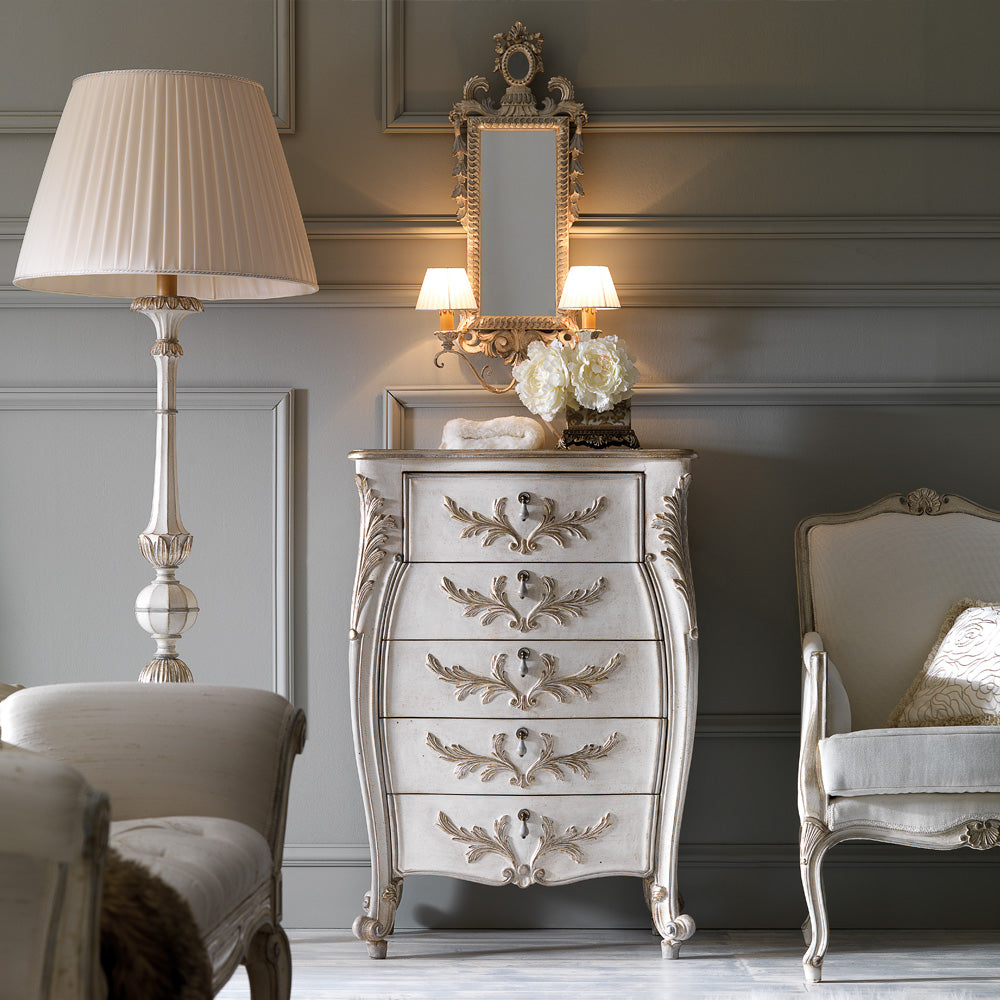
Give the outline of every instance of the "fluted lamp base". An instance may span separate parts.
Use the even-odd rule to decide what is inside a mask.
[[[157,336],[151,351],[157,372],[156,443],[153,496],[149,523],[137,539],[142,556],[156,571],[156,578],[137,595],[134,611],[137,621],[156,643],[156,654],[140,673],[140,682],[192,682],[192,672],[176,654],[176,643],[197,618],[199,607],[194,593],[176,579],[176,571],[190,553],[193,539],[184,527],[180,516],[177,481],[176,438],[176,367],[183,352],[177,338],[178,325],[190,313],[203,311],[199,299],[177,295],[176,277],[158,276],[157,295],[134,300],[132,309],[145,315],[154,323]]]

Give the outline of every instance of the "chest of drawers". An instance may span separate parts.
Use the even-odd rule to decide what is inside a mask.
[[[687,541],[686,505],[691,451],[568,452],[352,452],[361,504],[361,530],[349,636],[353,730],[372,855],[372,886],[353,928],[373,957],[383,957],[406,875],[446,875],[494,885],[552,885],[605,875],[640,877],[667,958],[695,931],[677,890],[677,844],[692,747],[697,687],[696,623]]]

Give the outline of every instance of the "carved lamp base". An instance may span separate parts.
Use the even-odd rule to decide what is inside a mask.
[[[611,447],[640,448],[639,440],[631,427],[630,401],[626,398],[605,412],[582,408],[566,411],[567,425],[558,442],[558,448],[563,449],[575,446],[581,446],[596,449]]]

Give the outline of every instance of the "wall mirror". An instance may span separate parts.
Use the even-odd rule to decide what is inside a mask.
[[[583,191],[580,181],[581,130],[588,118],[582,104],[574,100],[572,83],[560,76],[550,78],[547,87],[550,96],[537,103],[531,83],[542,70],[542,34],[529,32],[519,21],[506,32],[495,35],[495,69],[507,85],[498,105],[490,99],[488,79],[479,75],[468,80],[450,115],[454,135],[457,216],[467,232],[467,271],[479,309],[467,311],[455,330],[438,332],[443,348],[434,360],[440,368],[442,355],[457,353],[465,359],[481,383],[495,392],[510,388],[485,382],[490,367],[476,368],[469,356],[480,355],[512,365],[522,360],[531,341],[559,338],[575,342],[577,326],[572,314],[560,314],[557,306],[569,264],[569,230],[578,213],[578,200]]]

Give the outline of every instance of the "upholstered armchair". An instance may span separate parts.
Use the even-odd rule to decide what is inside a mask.
[[[1000,842],[1000,728],[995,726],[921,723],[918,727],[888,728],[887,721],[927,660],[951,607],[964,600],[1000,603],[1000,514],[960,498],[922,490],[889,496],[857,512],[809,517],[798,525],[796,543],[803,668],[802,724],[798,784],[801,873],[809,917],[803,929],[808,944],[803,961],[806,981],[819,982],[828,941],[828,921],[822,879],[822,863],[828,849],[845,840],[867,840],[943,850],[965,847],[983,850]]]
[[[281,867],[289,782],[293,760],[304,742],[304,715],[280,696],[261,690],[188,684],[59,684],[19,691],[0,703],[0,812],[5,818],[0,827],[0,964],[0,1000],[104,1000],[107,988],[98,960],[102,875],[108,845],[124,859],[134,861],[176,890],[189,907],[210,966],[211,996],[216,994],[240,962],[246,966],[254,1000],[288,1000],[292,971],[287,939],[281,927]],[[18,970],[18,985],[8,978],[11,968]]]

